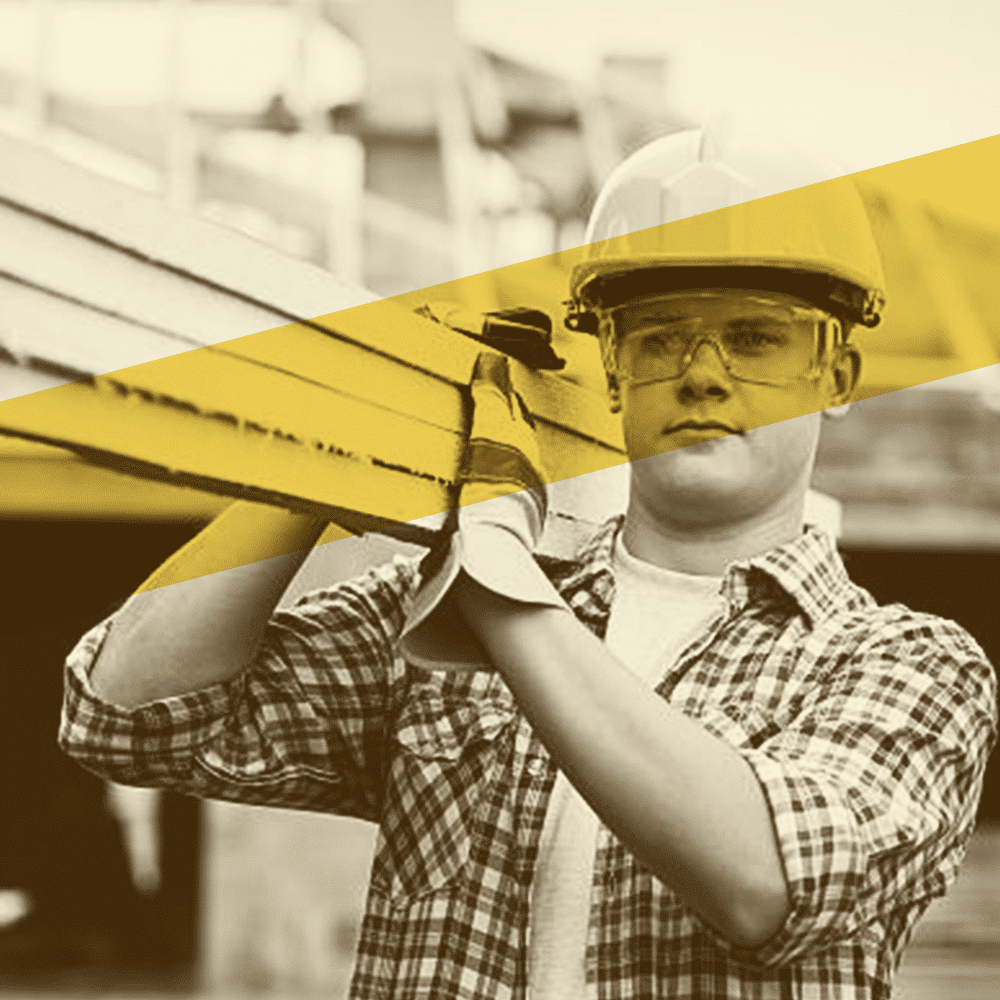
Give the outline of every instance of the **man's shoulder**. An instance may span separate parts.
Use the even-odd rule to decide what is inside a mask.
[[[865,638],[867,646],[871,648],[934,652],[945,653],[958,659],[978,659],[988,662],[985,652],[973,636],[961,625],[955,621],[933,613],[912,608],[900,602],[880,604],[871,593],[852,581],[848,581],[850,598],[839,614],[832,616],[831,628],[856,631]]]
[[[831,616],[822,629],[827,641],[843,650],[847,661],[867,676],[876,676],[887,689],[893,685],[922,689],[931,697],[940,697],[945,690],[953,698],[980,706],[984,713],[996,717],[996,671],[980,644],[963,626],[953,620],[899,603],[878,604],[868,592],[851,583],[858,597],[843,614]]]
[[[843,651],[854,649],[868,655],[878,655],[910,663],[920,660],[988,662],[985,653],[969,632],[955,621],[896,602],[882,604],[867,590],[852,580],[834,538],[815,526],[808,526],[801,537],[751,560],[748,565],[768,578],[770,586],[766,593],[776,593],[795,602],[810,621],[815,641],[830,643]]]
[[[299,620],[316,620],[317,627],[330,628],[332,618],[346,623],[359,618],[384,620],[401,618],[419,580],[420,556],[395,555],[350,578],[307,591],[288,607],[276,611],[275,622],[289,616]]]

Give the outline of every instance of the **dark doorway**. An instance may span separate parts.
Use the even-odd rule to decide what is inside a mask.
[[[1000,590],[1000,552],[897,551],[848,550],[844,552],[845,563],[853,580],[870,591],[880,603],[900,602],[915,610],[930,612],[955,621],[967,629],[982,647],[993,664],[1000,664],[1000,614],[997,609]],[[988,767],[979,813],[979,819],[1000,820],[1000,755],[995,752]]]
[[[65,657],[86,630],[113,610],[162,560],[194,534],[201,525],[78,521],[0,521],[0,541],[4,570],[0,584],[0,815],[0,889],[15,889],[33,902],[31,914],[0,931],[0,989],[27,988],[75,992],[107,989],[188,990],[193,984],[198,896],[200,813],[197,801],[167,794],[162,799],[159,818],[161,883],[157,891],[146,895],[132,887],[121,828],[106,804],[105,784],[62,755],[56,744]]]

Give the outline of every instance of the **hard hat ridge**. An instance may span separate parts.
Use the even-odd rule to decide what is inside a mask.
[[[877,325],[884,302],[884,277],[865,208],[850,178],[791,149],[742,135],[714,135],[698,127],[658,139],[635,153],[614,170],[598,197],[587,228],[588,256],[572,271],[569,326],[596,333],[599,313],[636,298],[694,287],[738,287],[787,292],[827,309],[848,324]]]

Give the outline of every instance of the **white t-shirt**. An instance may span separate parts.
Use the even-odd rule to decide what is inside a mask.
[[[560,771],[555,783],[542,834],[532,896],[529,985],[531,1000],[580,1000],[585,994],[585,957],[597,832],[601,821]],[[684,649],[721,608],[720,578],[692,575],[668,571],[635,558],[627,551],[619,534],[613,557],[616,585],[605,641],[610,651],[638,677],[654,687]]]

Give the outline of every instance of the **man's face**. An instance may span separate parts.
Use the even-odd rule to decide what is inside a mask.
[[[825,330],[824,315],[791,296],[718,290],[668,297],[631,306],[616,313],[617,365],[625,442],[632,465],[632,490],[640,492],[643,503],[674,521],[694,525],[723,525],[762,515],[786,499],[794,500],[808,488],[823,411],[846,403],[857,381],[859,358],[853,346],[828,347],[816,364]]]

